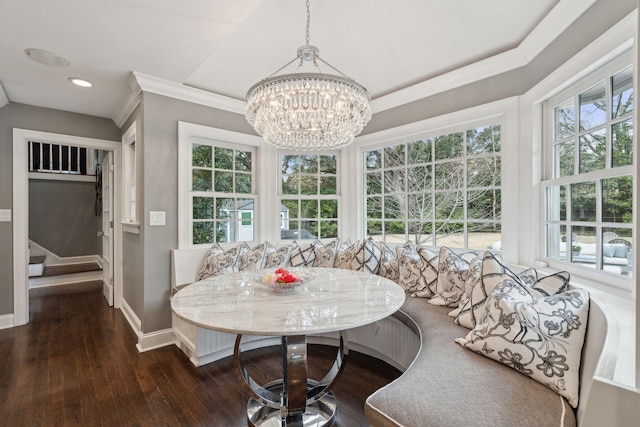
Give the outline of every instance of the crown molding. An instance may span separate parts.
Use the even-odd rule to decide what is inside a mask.
[[[138,85],[142,91],[153,93],[206,106],[244,115],[246,102],[211,92],[162,79],[133,71],[133,75]]]
[[[152,93],[172,98],[210,107],[240,114],[244,114],[246,102],[181,84],[134,71],[131,74],[128,81],[131,90],[128,95],[113,114],[112,118],[117,125],[121,127],[140,102],[140,96],[142,92]]]
[[[1,108],[8,104],[9,102],[8,96],[6,94],[6,92],[5,92],[1,82],[0,83],[0,108]]]
[[[472,83],[525,66],[534,59],[595,3],[603,0],[561,0],[554,7],[516,48],[402,89],[372,100],[371,105],[374,114]],[[246,102],[240,100],[133,71],[130,78],[131,93],[114,113],[113,120],[120,127],[139,103],[140,93],[143,91],[244,115]]]
[[[598,0],[564,0],[559,2],[516,48],[447,73],[372,100],[371,105],[374,114],[468,84],[525,66],[547,47],[590,7]]]
[[[112,119],[118,127],[122,127],[126,121],[128,119],[140,102],[141,89],[137,82],[133,73],[132,72],[128,79],[128,84],[131,89],[112,115]]]

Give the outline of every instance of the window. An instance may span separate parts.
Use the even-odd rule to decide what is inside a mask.
[[[190,147],[190,190],[189,194],[190,204],[190,240],[192,245],[209,244],[213,242],[233,242],[254,240],[256,219],[255,214],[256,195],[255,190],[255,170],[254,166],[255,152],[253,147],[231,144],[205,138],[191,137],[189,141]]]
[[[124,193],[123,213],[124,230],[129,232],[138,233],[139,231],[135,226],[138,222],[137,189],[136,185],[137,179],[136,137],[136,122],[134,122],[123,135],[122,140]]]
[[[501,240],[501,132],[499,124],[488,124],[447,134],[384,147],[364,152],[364,193],[365,233],[369,236],[391,242],[401,243],[407,240],[426,245],[484,249]]]
[[[632,276],[633,198],[633,176],[635,168],[633,162],[633,121],[634,101],[633,70],[628,59],[620,58],[545,102],[545,147],[548,147],[546,174],[547,180],[543,181],[545,255],[551,261],[583,268],[591,268],[622,276]]]
[[[280,226],[282,239],[299,239],[332,238],[337,237],[338,233],[339,209],[340,197],[338,173],[338,154],[330,153],[320,155],[281,153],[280,160],[281,177],[280,182]]]

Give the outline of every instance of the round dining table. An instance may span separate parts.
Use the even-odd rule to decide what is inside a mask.
[[[301,280],[300,285],[284,290],[273,287],[272,278],[275,269],[234,272],[212,277],[192,284],[182,289],[172,298],[171,305],[173,312],[182,319],[199,327],[237,335],[234,351],[235,364],[244,382],[254,394],[247,404],[247,422],[253,426],[324,426],[333,423],[337,408],[337,401],[330,389],[344,368],[348,351],[347,330],[378,321],[396,312],[404,303],[405,293],[399,285],[388,279],[367,272],[342,269],[315,267],[311,268],[291,269]],[[283,378],[266,384],[258,384],[248,373],[242,361],[242,335],[253,335],[279,337],[282,348]],[[318,380],[307,378],[307,335],[338,333],[339,341],[336,359],[324,378]]]

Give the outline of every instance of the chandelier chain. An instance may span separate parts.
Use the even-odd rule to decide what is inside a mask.
[[[310,0],[306,0],[306,10],[307,8],[306,16],[307,20],[306,23],[306,33],[305,31],[306,45],[310,45]]]

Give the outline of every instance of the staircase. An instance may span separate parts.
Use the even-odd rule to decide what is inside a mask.
[[[29,268],[29,288],[56,285],[102,279],[102,267],[96,261],[86,262],[68,263],[53,265],[46,265],[46,256],[42,255],[30,257]]]

